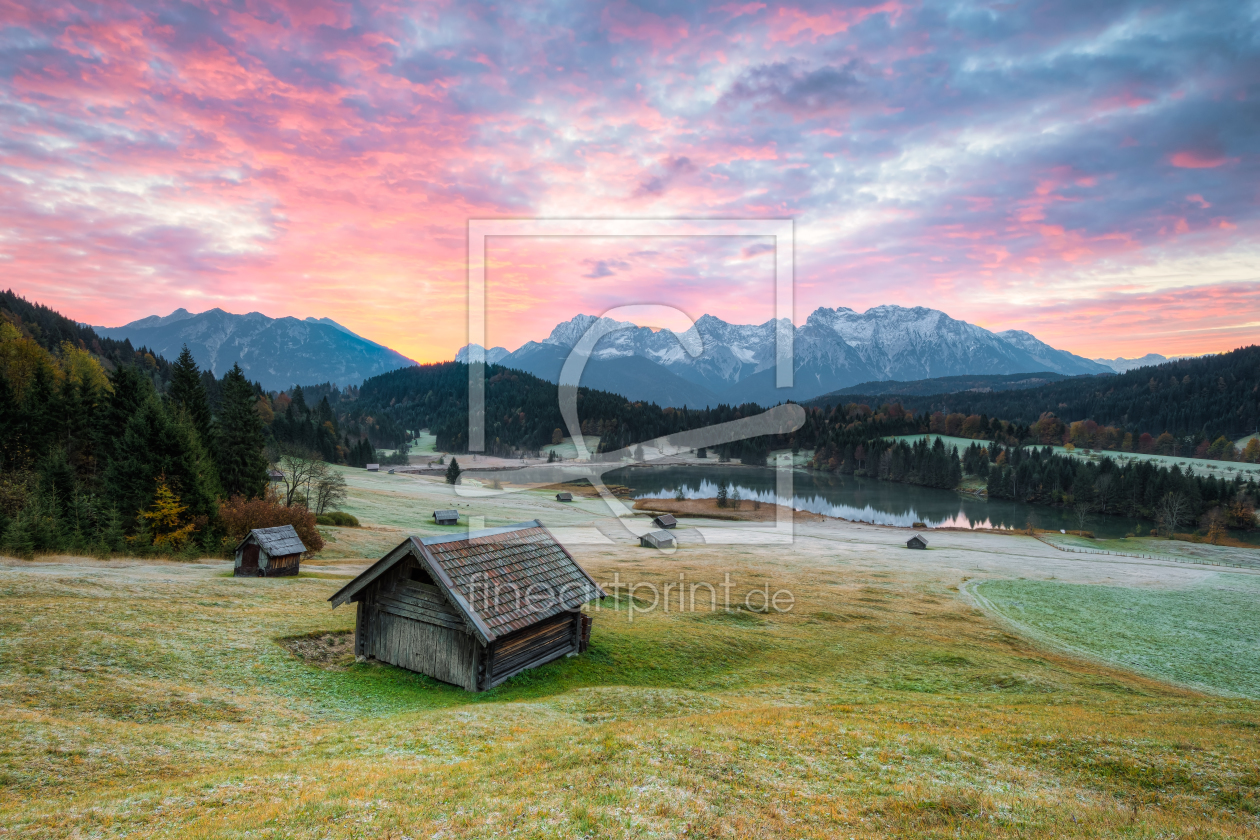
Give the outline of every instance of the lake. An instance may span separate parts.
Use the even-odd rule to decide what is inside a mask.
[[[793,474],[793,508],[848,520],[904,527],[920,521],[932,527],[1024,528],[1030,521],[1036,528],[1074,530],[1077,526],[1073,516],[1065,510],[1002,500],[988,500],[950,491],[842,475],[797,469]],[[746,500],[756,499],[768,503],[776,501],[774,470],[736,466],[664,466],[632,467],[605,474],[606,483],[629,486],[634,498],[673,498],[680,488],[686,498],[715,498],[719,482],[725,481]],[[1147,532],[1152,524],[1141,520],[1091,514],[1085,528],[1104,538],[1121,538],[1127,533]]]

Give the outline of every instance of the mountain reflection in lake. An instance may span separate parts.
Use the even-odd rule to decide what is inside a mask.
[[[848,520],[903,527],[920,521],[933,528],[947,527],[1017,529],[1031,525],[1044,529],[1076,529],[1076,523],[1069,511],[1002,500],[990,500],[949,491],[837,474],[798,470],[793,472],[793,508]],[[673,498],[681,488],[684,498],[715,498],[720,482],[725,481],[732,492],[737,489],[743,499],[772,503],[776,501],[774,470],[733,466],[650,466],[623,469],[607,474],[605,482],[630,487],[634,498]],[[1120,537],[1129,532],[1137,532],[1144,524],[1137,520],[1091,514],[1085,527],[1100,537]]]

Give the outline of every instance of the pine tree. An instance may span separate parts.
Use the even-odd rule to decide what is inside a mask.
[[[43,366],[37,366],[34,371],[32,378],[24,394],[21,423],[25,426],[28,462],[39,458],[58,442],[64,422],[61,400],[50,375]]]
[[[727,485],[724,482],[717,490],[716,504],[718,508],[723,508],[727,507],[728,493]]]
[[[192,516],[214,517],[219,489],[212,463],[188,421],[180,418],[172,418],[156,396],[151,395],[129,421],[105,473],[106,497],[117,506],[128,530],[134,526],[141,511],[148,508],[153,500],[158,478],[164,476],[172,490],[180,495]]]
[[[223,491],[229,496],[239,495],[249,498],[261,497],[268,483],[267,462],[263,454],[264,438],[261,421],[253,407],[255,399],[254,391],[237,363],[224,377],[222,385],[222,406],[214,442],[215,459]]]
[[[20,461],[23,449],[22,440],[25,429],[23,421],[22,412],[16,402],[14,393],[6,377],[0,375],[0,469],[9,469]]]
[[[113,456],[130,420],[152,392],[152,388],[146,376],[133,366],[124,366],[115,370],[110,377],[112,392],[105,403],[103,410],[99,412],[95,429],[97,458],[105,464]]]
[[[291,397],[291,408],[296,416],[303,419],[310,411],[305,401],[303,389],[299,386],[294,386]]]
[[[172,405],[183,409],[188,415],[204,446],[211,448],[211,411],[200,371],[188,347],[184,345],[180,354],[172,369],[168,395]]]
[[[454,485],[458,482],[460,475],[462,471],[456,459],[452,458],[451,462],[446,471],[445,476],[446,483]]]

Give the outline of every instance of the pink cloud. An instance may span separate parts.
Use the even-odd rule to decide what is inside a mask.
[[[770,21],[769,37],[773,41],[792,43],[816,40],[846,32],[851,27],[874,15],[883,13],[895,18],[903,11],[900,3],[889,0],[876,5],[851,7],[815,13],[792,7],[780,7]]]
[[[1169,159],[1171,164],[1176,168],[1205,169],[1216,168],[1224,165],[1238,162],[1238,158],[1227,158],[1222,154],[1214,152],[1204,152],[1191,150],[1174,153]]]

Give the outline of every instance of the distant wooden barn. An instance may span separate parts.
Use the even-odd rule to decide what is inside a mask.
[[[565,502],[569,502],[573,500],[572,492],[561,492],[556,494],[557,501]]]
[[[333,607],[356,601],[355,654],[394,664],[473,691],[488,690],[527,669],[586,649],[592,621],[579,608],[592,599],[604,597],[604,592],[542,524],[536,520],[515,525],[447,536],[409,538],[330,598]]]
[[[301,555],[307,550],[291,524],[268,528],[254,529],[236,546],[234,576],[265,577],[295,575],[299,573]]]
[[[675,537],[663,529],[643,534],[640,538],[640,545],[644,547],[663,548],[675,547]]]
[[[434,510],[433,515],[435,523],[441,525],[450,525],[458,523],[459,514],[457,510],[451,509],[449,510]]]
[[[916,534],[907,541],[907,547],[913,549],[926,549],[928,546],[928,542],[924,536]]]
[[[677,521],[673,515],[669,514],[662,514],[654,518],[653,522],[658,528],[665,529],[672,529],[676,527]]]
[[[370,463],[365,465],[365,469],[368,471],[379,471],[379,463]]]

